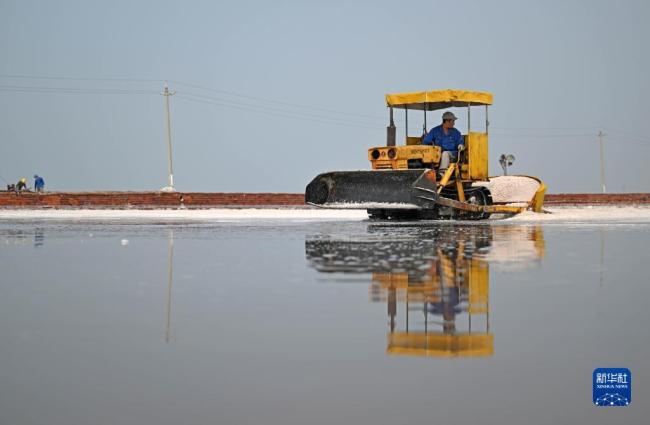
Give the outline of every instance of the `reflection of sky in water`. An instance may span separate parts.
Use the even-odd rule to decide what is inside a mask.
[[[283,423],[521,423],[610,423],[638,423],[650,413],[643,402],[616,411],[615,419],[591,404],[591,373],[595,367],[629,367],[639,378],[648,365],[647,301],[650,295],[644,268],[649,225],[572,226],[400,225],[337,222],[252,225],[248,223],[168,225],[116,224],[18,224],[0,223],[0,338],[0,423],[70,424],[95,423]],[[632,397],[638,401],[648,397],[647,387],[638,384]],[[483,338],[479,347],[469,344],[470,332]]]

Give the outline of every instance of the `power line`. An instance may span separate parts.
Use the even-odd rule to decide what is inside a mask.
[[[371,120],[385,120],[385,117],[361,114],[319,107],[311,105],[279,101],[278,100],[246,95],[230,91],[184,82],[176,80],[169,80],[169,81],[179,85],[198,89],[205,90],[237,97],[269,103],[287,106],[294,108],[307,109],[341,115],[350,116],[350,115]]]
[[[290,110],[259,105],[232,100],[191,93],[187,93],[178,97],[187,100],[208,103],[229,108],[262,113],[269,115],[278,116],[289,118],[300,119],[327,124],[333,124],[350,126],[362,128],[377,128],[368,123],[351,120],[346,120],[339,117],[331,117],[320,114],[312,114],[308,112]],[[8,85],[0,85],[0,91],[19,93],[71,94],[151,94],[156,95],[160,94],[159,91],[139,89],[105,88],[87,87],[82,88],[74,87],[48,86]]]
[[[78,77],[56,76],[44,76],[24,75],[20,75],[0,74],[0,78],[17,79],[46,80],[55,80],[78,81],[94,81],[117,82],[147,82],[160,83],[164,81],[160,79],[126,78],[100,78]]]
[[[192,95],[183,95],[179,94],[176,96],[180,99],[219,106],[226,108],[258,113],[279,117],[294,119],[315,122],[330,125],[337,125],[360,128],[375,129],[378,127],[358,124],[351,122],[344,121],[333,119],[326,117],[320,118],[316,118],[308,116],[301,116],[295,113],[291,114],[271,109],[257,108],[249,106],[236,105],[203,98]]]
[[[491,132],[490,135],[493,135],[501,137],[529,138],[550,138],[548,139],[561,138],[559,139],[574,137],[595,137],[597,134],[549,134],[547,135],[526,133],[514,134],[508,134],[495,132]]]
[[[510,127],[490,126],[490,129],[503,130],[524,130],[528,131],[533,130],[539,130],[546,131],[551,130],[564,131],[571,130],[569,131],[580,130],[585,130],[596,131],[601,127],[595,126],[571,127]]]
[[[608,130],[611,134],[618,135],[639,141],[647,143],[650,143],[650,138],[648,138],[634,134],[625,132],[616,131]]]
[[[628,144],[632,144],[638,146],[643,146],[649,148],[650,148],[650,143],[643,142],[639,142],[632,139],[626,139],[614,136],[609,136],[608,134],[608,139],[611,140],[617,141],[621,143]]]
[[[369,121],[385,120],[379,116],[367,115],[319,107],[312,105],[295,103],[282,101],[249,95],[235,92],[177,80],[166,80],[175,84],[191,88],[218,93],[234,97],[290,107],[293,108],[312,110],[325,113],[346,116],[354,116]],[[80,77],[19,75],[0,74],[0,78],[18,79],[41,80],[83,81],[123,82],[134,82],[161,83],[165,80],[158,79],[126,78],[96,78]]]
[[[311,105],[283,101],[250,95],[177,80],[168,80],[182,86],[221,94],[241,99],[237,100],[188,92],[178,97],[186,100],[230,108],[261,113],[288,118],[300,119],[324,123],[332,123],[363,128],[380,128],[374,123],[385,118],[377,116],[348,112]],[[504,138],[530,138],[553,139],[597,137],[596,126],[588,127],[491,127],[493,135]],[[160,94],[157,90],[95,87],[56,87],[7,84],[0,86],[0,91],[18,93],[73,94],[119,94],[123,95],[134,94]],[[109,78],[0,74],[0,78],[19,80],[72,81],[83,82],[92,81],[96,82],[145,83],[163,83],[162,79],[130,78]],[[616,135],[609,138],[626,143],[647,146],[650,142],[649,138],[616,130],[609,133]],[[242,99],[286,107],[280,108],[244,102]],[[572,130],[585,130],[589,133],[555,133],[559,131],[570,131]],[[409,132],[419,132],[422,128],[409,126]],[[338,116],[355,117],[347,120]]]
[[[322,114],[315,114],[308,112],[290,110],[259,105],[219,98],[201,95],[190,94],[183,95],[187,98],[199,99],[216,103],[225,106],[236,106],[253,110],[268,111],[286,114],[293,116],[329,121],[342,122],[359,126],[364,126],[367,128],[378,128],[376,126],[352,120],[347,120],[343,118],[323,116]]]
[[[124,89],[116,88],[112,89],[102,88],[84,88],[62,87],[27,86],[4,86],[0,85],[0,91],[23,93],[41,93],[64,94],[159,94],[158,92],[153,90],[133,89]]]

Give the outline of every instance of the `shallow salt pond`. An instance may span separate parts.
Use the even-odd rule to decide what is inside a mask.
[[[264,424],[581,423],[643,423],[650,413],[647,372],[650,368],[649,287],[646,269],[650,231],[650,208],[562,208],[549,215],[525,214],[512,219],[486,222],[369,222],[360,213],[307,210],[97,211],[0,211],[0,424]],[[592,405],[592,372],[599,367],[629,367],[633,377],[632,403],[628,408],[604,409]]]

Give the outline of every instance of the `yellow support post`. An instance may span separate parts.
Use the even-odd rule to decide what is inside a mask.
[[[448,184],[451,177],[455,170],[457,165],[456,163],[452,163],[449,167],[445,172],[442,178],[439,183],[438,194],[440,194],[441,190]]]
[[[455,180],[458,196],[459,201],[462,202],[466,202],[466,200],[461,179],[460,171],[460,167],[456,165],[455,170]]]

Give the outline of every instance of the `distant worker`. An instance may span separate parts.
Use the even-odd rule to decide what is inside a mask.
[[[43,178],[37,175],[34,175],[34,180],[35,178],[34,184],[34,188],[36,192],[43,192],[44,190],[45,183]]]
[[[18,182],[15,187],[16,191],[22,191],[27,190],[27,186],[26,181],[27,181],[25,177],[22,177]]]
[[[458,157],[458,151],[464,149],[464,142],[460,131],[454,128],[456,117],[453,113],[448,111],[442,115],[442,124],[436,127],[432,128],[424,138],[422,144],[429,145],[440,146],[442,151],[439,169],[439,173],[442,174],[447,170],[451,161],[456,161]]]

